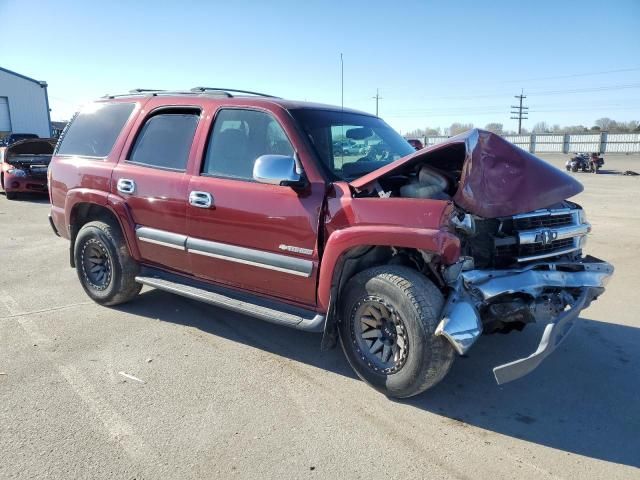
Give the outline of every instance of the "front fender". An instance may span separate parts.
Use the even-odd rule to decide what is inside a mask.
[[[355,226],[333,232],[327,241],[321,262],[318,286],[318,304],[322,312],[328,310],[330,302],[331,289],[337,269],[340,264],[340,258],[347,252],[353,248],[361,246],[392,246],[400,248],[420,249],[437,255],[441,258],[444,264],[452,264],[458,260],[460,253],[460,239],[447,231],[442,230],[393,226]]]

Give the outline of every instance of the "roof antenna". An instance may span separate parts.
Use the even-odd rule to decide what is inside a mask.
[[[344,70],[343,55],[341,52],[340,56],[341,66],[341,107],[343,111],[344,109]]]
[[[341,52],[340,56],[341,66],[341,124],[341,141],[343,141],[345,137],[344,128],[344,68],[343,55]],[[341,147],[341,165],[341,170],[344,163],[344,152]],[[334,162],[335,164],[335,157]]]

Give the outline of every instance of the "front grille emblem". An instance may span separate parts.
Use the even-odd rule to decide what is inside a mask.
[[[543,244],[541,245],[546,245],[550,244],[558,238],[558,232],[553,230],[547,229],[544,230],[540,231],[540,232],[537,236],[536,241],[537,241]]]

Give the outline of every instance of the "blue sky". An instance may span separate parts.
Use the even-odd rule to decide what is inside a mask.
[[[514,130],[508,107],[523,87],[531,112],[524,126],[530,127],[536,122],[591,125],[596,118],[607,116],[619,120],[640,120],[640,0],[503,2],[445,1],[258,1],[66,1],[0,0],[1,37],[0,66],[48,82],[53,119],[67,119],[78,105],[107,93],[122,92],[136,87],[178,89],[202,85],[263,91],[284,97],[335,104],[340,104],[340,53],[344,54],[345,105],[374,113],[376,87],[381,91],[380,115],[401,132],[422,126],[447,126],[456,121],[482,126],[495,120]]]

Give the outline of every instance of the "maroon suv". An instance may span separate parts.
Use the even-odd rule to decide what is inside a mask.
[[[99,304],[114,305],[134,299],[143,284],[308,332],[324,332],[323,347],[334,346],[339,339],[350,364],[362,379],[389,396],[406,397],[420,393],[444,378],[457,354],[464,355],[481,334],[517,330],[534,321],[548,324],[535,354],[493,369],[500,384],[527,374],[560,344],[583,308],[602,293],[613,268],[607,263],[581,254],[590,227],[580,206],[566,199],[583,190],[576,180],[490,132],[473,130],[417,152],[381,119],[361,112],[243,92],[201,88],[185,92],[146,91],[104,98],[79,111],[62,136],[50,166],[51,224],[56,233],[70,240],[70,260],[87,294]],[[363,147],[346,152],[333,146],[347,140]]]

